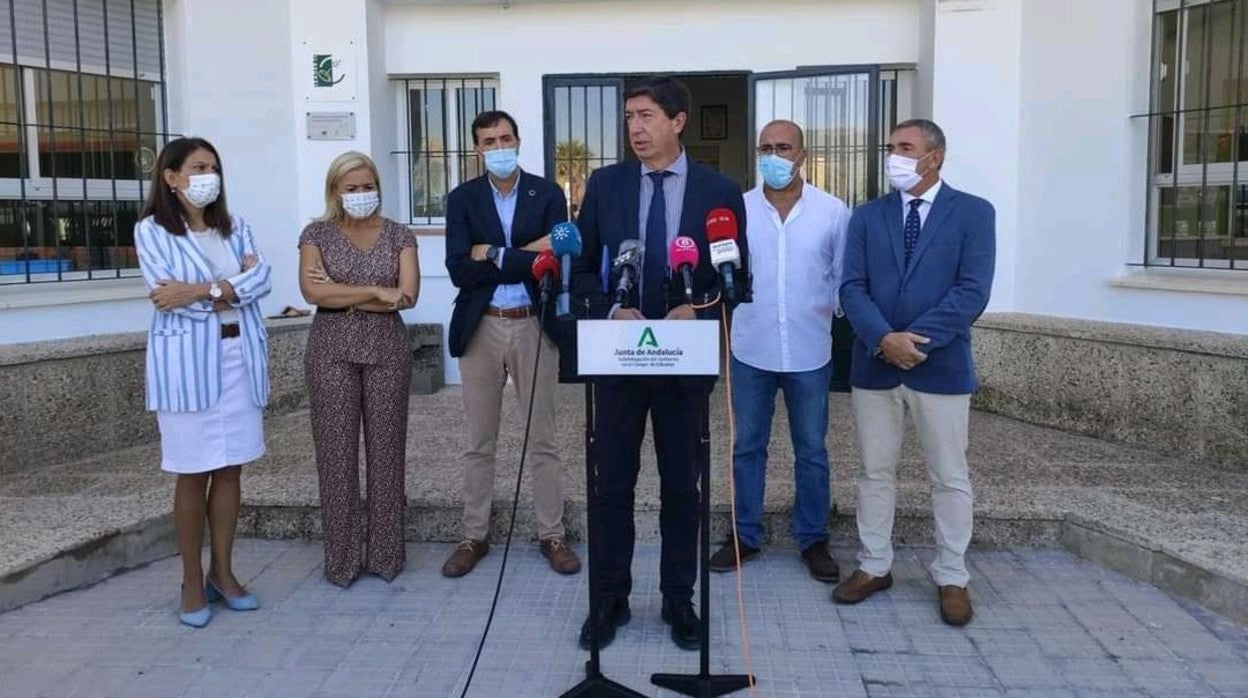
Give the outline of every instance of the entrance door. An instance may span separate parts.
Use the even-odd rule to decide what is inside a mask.
[[[599,167],[635,157],[628,145],[623,120],[624,92],[646,76],[638,73],[583,76],[545,76],[544,81],[544,118],[546,130],[546,175],[564,187],[571,208],[578,207],[588,173]],[[710,73],[672,73],[690,89],[690,111],[683,138],[687,154],[693,160],[718,170],[744,188],[748,185],[753,162],[750,144],[748,109],[748,72],[714,72]]]

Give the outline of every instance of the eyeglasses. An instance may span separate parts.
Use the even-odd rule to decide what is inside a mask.
[[[773,146],[768,144],[757,146],[757,153],[764,156],[774,154],[782,156],[787,156],[797,151],[799,149],[789,144],[781,143]]]

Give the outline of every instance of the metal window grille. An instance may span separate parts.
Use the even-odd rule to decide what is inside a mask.
[[[170,139],[164,80],[163,14],[160,0],[0,0],[0,284],[110,279],[138,275],[133,233],[159,149]]]
[[[1147,114],[1149,137],[1147,189],[1148,206],[1144,265],[1248,270],[1248,47],[1248,0],[1154,0],[1150,108]]]
[[[399,78],[394,81],[400,93],[402,128],[402,149],[392,152],[403,160],[400,169],[406,173],[405,197],[411,225],[444,226],[446,195],[460,184],[481,175],[484,171],[474,151],[471,124],[478,113],[496,108],[498,81],[492,78]]]
[[[618,163],[623,157],[623,106],[621,99],[624,83],[623,78],[547,78],[545,92],[547,107],[547,171],[564,191],[569,204],[569,215],[575,220],[590,175],[598,168]]]

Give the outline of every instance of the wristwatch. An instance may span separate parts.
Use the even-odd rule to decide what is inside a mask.
[[[218,283],[214,282],[210,284],[209,293],[210,300],[217,301],[222,298],[223,292]]]
[[[486,257],[486,260],[492,263],[497,263],[497,260],[500,253],[500,248],[496,246],[490,246],[487,250],[485,257]]]

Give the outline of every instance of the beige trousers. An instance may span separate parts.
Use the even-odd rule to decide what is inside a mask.
[[[937,555],[929,568],[936,585],[966,586],[969,578],[964,559],[972,535],[973,501],[967,457],[970,396],[922,393],[900,385],[892,390],[865,390],[854,388],[851,400],[862,464],[858,485],[857,524],[862,547],[859,556],[859,568],[873,576],[882,576],[889,572],[893,561],[892,535],[896,494],[896,470],[904,434],[904,421],[907,410],[916,428],[931,481]]]
[[[534,401],[525,471],[531,482],[539,539],[564,536],[563,468],[556,448],[554,396],[557,384],[558,348],[541,331],[536,318],[506,319],[486,315],[482,319],[459,364],[468,426],[468,444],[464,455],[463,514],[463,537],[478,540],[488,540],[490,515],[493,502],[497,439],[500,425],[503,391],[509,374],[520,398],[518,418],[522,424],[528,412],[530,398]],[[541,353],[533,396],[534,362],[540,341]],[[519,453],[507,455],[519,459]]]

